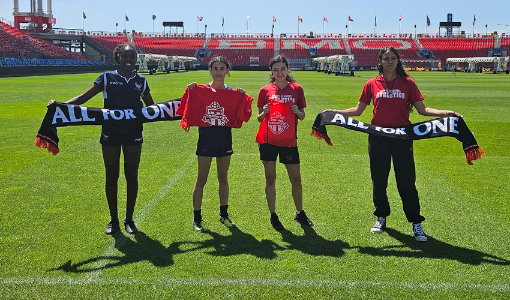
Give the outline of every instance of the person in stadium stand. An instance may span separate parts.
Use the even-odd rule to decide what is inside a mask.
[[[261,124],[255,140],[259,146],[260,158],[264,167],[265,175],[265,192],[270,214],[270,221],[274,229],[283,231],[284,227],[280,221],[275,209],[276,195],[276,160],[279,155],[279,162],[285,165],[291,185],[292,195],[296,210],[296,214],[294,220],[304,225],[313,226],[313,222],[308,218],[303,208],[303,200],[299,153],[297,145],[297,128],[298,120],[302,120],[306,117],[304,110],[306,103],[303,89],[289,73],[289,64],[286,58],[280,54],[271,59],[269,64],[270,74],[270,84],[263,86],[259,92],[257,104],[259,111],[257,118]]]
[[[126,233],[135,234],[138,230],[133,220],[133,215],[138,192],[138,172],[143,140],[142,132],[144,127],[140,123],[116,122],[103,125],[100,138],[106,175],[105,190],[111,218],[105,231],[106,234],[113,234],[119,230],[119,224],[117,204],[118,183],[120,164],[120,155],[122,151],[124,158],[124,172],[126,180],[127,190],[126,216],[124,222]],[[137,53],[133,45],[127,44],[119,44],[113,51],[114,59],[121,67],[116,71],[107,71],[100,75],[89,89],[82,94],[64,102],[68,104],[81,105],[99,93],[103,91],[104,103],[104,109],[131,109],[143,107],[142,101],[147,106],[154,104],[146,78],[134,72],[135,65],[137,60]],[[55,100],[51,100],[47,106],[49,107],[55,104]]]
[[[228,228],[236,227],[236,225],[230,218],[228,213],[229,193],[228,173],[233,152],[232,145],[232,134],[231,127],[223,126],[211,126],[209,127],[199,127],[198,130],[199,135],[196,153],[198,160],[198,170],[197,179],[193,190],[194,230],[198,232],[204,232],[207,230],[202,219],[201,208],[203,200],[203,195],[204,187],[207,181],[211,164],[213,157],[216,157],[217,175],[219,186],[220,210],[220,217],[219,221]],[[230,76],[231,64],[224,56],[214,56],[209,63],[208,67],[212,80],[207,86],[213,89],[224,89],[231,90],[234,89],[224,83],[226,75]],[[196,85],[195,81],[186,87],[193,89]],[[242,94],[246,93],[242,88],[236,88]]]
[[[332,110],[347,116],[360,116],[372,100],[374,106],[371,124],[386,127],[397,127],[411,124],[408,116],[414,107],[420,115],[429,116],[451,116],[464,117],[451,110],[439,110],[425,106],[423,102],[424,99],[413,79],[408,76],[404,69],[398,52],[392,47],[385,47],[379,52],[378,61],[379,75],[366,83],[364,87],[357,106],[342,110]],[[403,205],[404,212],[408,221],[412,223],[413,234],[417,241],[427,241],[427,237],[423,230],[422,223],[425,219],[420,213],[420,206],[418,194],[415,183],[416,179],[412,140],[380,137],[370,134],[368,142],[368,148],[373,191],[373,201],[375,208],[374,214],[378,219],[371,229],[371,233],[382,233],[386,227],[386,219],[390,214],[390,207],[386,192],[392,159],[397,186]]]

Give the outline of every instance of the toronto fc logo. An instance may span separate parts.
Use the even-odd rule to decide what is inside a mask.
[[[280,134],[284,131],[289,128],[289,126],[285,121],[285,117],[283,116],[278,112],[274,112],[271,117],[272,118],[268,120],[268,126],[272,132],[276,135]]]
[[[202,120],[203,122],[207,123],[212,126],[225,126],[226,124],[229,120],[228,119],[224,114],[224,108],[220,106],[217,102],[212,102],[209,107],[208,105],[206,108],[206,112],[203,117]]]

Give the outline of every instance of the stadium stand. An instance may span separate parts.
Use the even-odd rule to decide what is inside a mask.
[[[208,41],[207,48],[210,51],[208,56],[204,57],[201,65],[207,65],[210,60],[213,56],[220,55],[225,56],[234,66],[238,65],[242,66],[259,65],[266,65],[274,55],[274,39],[260,38],[213,38]]]
[[[143,53],[149,53],[169,55],[188,56],[194,56],[197,49],[202,48],[206,38],[148,38],[144,37],[140,38],[134,37],[133,41],[137,47],[143,49]]]
[[[306,49],[315,48],[321,50],[340,50],[345,49],[345,47],[342,39],[328,39],[315,38],[311,39],[280,39],[280,49]]]
[[[95,41],[99,44],[108,49],[112,52],[118,44],[127,43],[128,41],[126,37],[104,37],[90,36],[91,39]]]
[[[30,51],[23,48],[22,48],[14,37],[8,33],[2,30],[0,30],[0,52],[3,52],[5,56],[9,56],[9,57],[13,56],[26,55],[30,53]]]
[[[487,57],[489,52],[494,50],[494,38],[457,38],[441,37],[439,38],[420,38],[419,40],[424,49],[430,50],[434,58],[440,59],[442,63],[446,63],[446,58],[457,57]]]
[[[338,38],[333,39],[331,38],[324,39],[318,38],[301,38],[297,39],[293,38],[285,38],[280,40],[280,48],[279,53],[288,57],[292,69],[302,69],[302,68],[310,65],[311,58],[319,56],[344,55],[348,55],[342,39]]]
[[[182,38],[146,37],[133,37],[133,41],[141,53],[149,53],[166,55],[171,56],[195,56],[196,50],[202,48],[206,38]],[[108,36],[91,36],[92,39],[112,51],[119,43],[127,43],[128,41],[126,37]]]
[[[401,38],[397,39],[389,38],[385,39],[363,38],[352,38],[348,41],[351,52],[355,58],[355,65],[360,66],[373,66],[377,64],[377,58],[380,50],[385,47],[390,46],[396,49],[401,56],[402,60],[423,60],[424,58],[418,54],[420,50],[413,39],[409,38]]]
[[[91,48],[95,51],[97,52],[96,59],[97,60],[104,61],[105,64],[107,64],[111,65],[116,63],[112,55],[112,50],[97,42],[97,41],[86,35],[81,36],[83,37],[83,43]],[[94,57],[93,53],[92,55],[89,55],[89,57]]]
[[[510,53],[510,37],[505,37],[501,38],[501,51],[507,54],[504,56],[508,56]]]
[[[86,58],[78,54],[66,50],[54,45],[48,43],[7,24],[0,22],[0,52],[17,52],[19,57],[28,56],[31,58],[58,58],[63,59],[86,60]]]
[[[211,58],[216,55],[223,55],[235,66],[266,66],[271,58],[276,54],[283,54],[288,58],[292,69],[300,69],[314,65],[312,59],[318,57],[329,57],[337,55],[354,55],[354,61],[349,65],[357,67],[368,67],[372,69],[376,66],[378,53],[383,47],[392,46],[398,50],[405,65],[417,67],[421,66],[437,68],[439,62],[445,65],[447,58],[458,57],[474,57],[507,56],[510,51],[510,37],[484,36],[465,37],[461,36],[450,37],[431,35],[420,35],[413,37],[409,34],[350,35],[347,37],[340,34],[310,37],[287,35],[276,37],[269,35],[250,35],[246,34],[232,35],[219,35],[211,34],[210,38],[203,35],[173,34],[153,34],[133,33],[132,40],[140,53],[171,56],[195,57],[199,66],[206,67]],[[68,66],[101,64],[78,54],[61,48],[0,21],[0,62],[0,66],[36,66],[41,65]],[[79,32],[86,44],[97,52],[96,56],[101,57],[110,64],[114,63],[109,57],[116,46],[121,43],[128,43],[128,38],[121,33],[99,32]]]

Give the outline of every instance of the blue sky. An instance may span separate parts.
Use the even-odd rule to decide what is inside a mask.
[[[236,0],[208,1],[199,0],[191,1],[148,0],[142,1],[127,0],[123,1],[97,0],[78,1],[72,0],[53,0],[52,11],[57,21],[55,27],[80,29],[84,27],[86,31],[115,31],[118,22],[117,30],[121,31],[126,27],[128,31],[134,30],[149,33],[153,32],[152,14],[157,16],[154,25],[154,32],[163,32],[162,21],[183,21],[185,33],[203,32],[206,24],[208,33],[246,33],[247,29],[252,33],[271,33],[273,14],[276,18],[274,33],[298,33],[298,15],[304,20],[299,25],[299,33],[308,33],[312,31],[318,34],[327,33],[374,33],[374,29],[376,33],[414,33],[416,28],[416,33],[438,33],[439,21],[446,21],[448,12],[453,14],[453,21],[463,22],[460,29],[473,34],[473,20],[476,15],[474,33],[483,33],[496,31],[510,33],[510,27],[498,24],[510,25],[510,15],[507,0],[490,3],[486,1],[410,0],[380,1],[369,0],[361,1],[331,1],[313,0],[271,1],[267,0],[249,1]],[[0,0],[0,17],[12,21],[13,0]],[[26,12],[30,11],[30,0],[19,0],[20,11]],[[197,15],[203,16],[203,20],[197,24]],[[431,21],[431,26],[426,26],[427,15]],[[43,0],[43,9],[46,13],[46,0]],[[84,11],[87,17],[84,21],[81,15]],[[375,16],[377,16],[377,27],[374,28]],[[129,18],[129,22],[125,22],[125,13]],[[329,22],[323,22],[323,15],[327,18]],[[222,17],[226,20],[222,28]],[[353,21],[347,22],[350,15]]]

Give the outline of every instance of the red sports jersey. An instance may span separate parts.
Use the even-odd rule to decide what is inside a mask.
[[[194,89],[187,88],[181,100],[181,104],[176,113],[183,116],[179,126],[186,128],[193,126],[203,127],[218,126],[225,126],[233,128],[240,128],[243,122],[248,122],[252,114],[251,105],[253,98],[246,93],[240,94],[237,90],[215,89],[210,88],[204,85],[197,85]]]
[[[369,80],[365,85],[359,101],[369,105],[373,99],[374,108],[371,124],[380,126],[389,127],[403,126],[411,124],[407,104],[409,102],[413,104],[424,99],[421,93],[412,78],[397,76],[393,81],[387,81],[381,75]]]
[[[270,104],[270,109],[268,114],[261,123],[256,138],[256,143],[267,143],[278,146],[289,147],[297,147],[297,125],[298,119],[290,107],[295,104],[301,109],[306,108],[306,103],[304,93],[302,87],[296,83],[290,83],[282,89],[281,89],[273,83],[260,88],[257,105],[260,109],[266,104]]]

